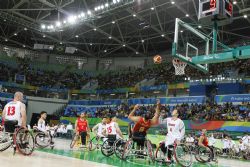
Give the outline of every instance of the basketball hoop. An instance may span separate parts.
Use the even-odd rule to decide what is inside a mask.
[[[175,69],[175,75],[184,75],[185,73],[185,68],[187,65],[187,63],[179,60],[180,59],[174,58],[172,62],[173,62],[173,65]]]

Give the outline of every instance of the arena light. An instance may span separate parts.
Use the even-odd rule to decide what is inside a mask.
[[[94,28],[93,30],[96,31],[98,29]]]
[[[154,10],[153,6],[152,8],[151,6],[151,10]]]
[[[175,4],[175,1],[171,1],[171,4]]]
[[[56,27],[60,27],[61,26],[61,22],[57,21],[56,23]]]
[[[42,29],[45,29],[46,27],[43,23],[41,26]]]
[[[184,15],[187,17],[189,17],[189,14]]]
[[[44,38],[47,36],[43,35],[43,39]]]
[[[233,1],[233,4],[236,5],[237,3],[237,1]]]
[[[133,14],[133,17],[136,17],[136,14]]]
[[[112,21],[112,24],[115,24],[115,21]]]
[[[60,42],[60,46],[61,45],[64,43]]]
[[[70,16],[67,20],[70,24],[74,24],[76,21],[76,16]]]
[[[200,26],[199,24],[198,28],[202,28],[201,24]]]
[[[27,31],[28,30],[25,26],[24,30]]]
[[[142,40],[140,41],[143,43],[146,41]]]
[[[247,18],[248,18],[248,16],[246,14],[242,17]]]
[[[108,52],[106,51],[108,50],[104,50],[104,53]]]
[[[23,45],[24,48],[27,46]]]
[[[91,46],[94,44],[90,43],[90,47]]]
[[[74,37],[79,38],[79,36],[77,35]]]
[[[8,42],[8,39],[6,37],[5,41]]]
[[[111,96],[115,96],[115,94],[110,94]]]
[[[166,35],[162,34],[161,37],[164,37]]]
[[[110,37],[109,35],[109,39],[112,39],[111,35]]]
[[[136,54],[139,54],[139,52],[136,52]]]
[[[17,36],[17,33],[14,33],[14,36]]]

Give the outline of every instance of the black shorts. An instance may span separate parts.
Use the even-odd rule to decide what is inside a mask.
[[[14,132],[18,124],[18,121],[14,120],[12,121],[8,120],[7,119],[4,123],[5,132],[11,133],[15,133]]]
[[[133,132],[132,137],[133,141],[136,142],[138,146],[144,146],[144,143],[146,139],[146,133],[137,132]]]

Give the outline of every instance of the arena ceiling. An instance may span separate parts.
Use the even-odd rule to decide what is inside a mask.
[[[127,0],[120,0],[124,4],[114,9],[107,10],[88,19],[71,25],[54,32],[50,32],[42,30],[41,25],[54,25],[57,20],[63,20],[69,17],[89,10],[93,10],[100,5],[114,0],[20,0],[0,0],[0,41],[2,44],[19,47],[25,47],[33,50],[34,43],[57,45],[73,46],[79,50],[73,55],[91,56],[95,57],[122,56],[146,56],[153,55],[166,50],[171,50],[174,34],[175,18],[180,18],[184,21],[199,26],[197,17],[198,7],[198,0],[136,0],[132,3]],[[227,44],[246,44],[250,38],[250,0],[237,0],[234,6],[234,20],[233,24],[221,27],[219,33],[220,40]],[[203,30],[207,33],[211,33],[209,29]],[[244,19],[243,15],[249,16]]]

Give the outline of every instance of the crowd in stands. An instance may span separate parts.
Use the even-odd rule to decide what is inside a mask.
[[[230,103],[222,104],[223,105],[206,103],[207,104],[193,104],[189,105],[187,104],[183,104],[175,106],[170,106],[166,105],[166,106],[162,105],[161,112],[163,117],[169,117],[171,116],[171,112],[174,108],[178,108],[180,118],[184,120],[208,120],[212,121],[216,120],[233,121],[250,121],[250,104],[246,103],[241,105],[234,105]],[[97,108],[95,112],[93,113],[88,112],[88,117],[96,117],[100,118],[108,114],[114,115],[118,118],[127,118],[129,114],[133,107],[134,106],[129,106],[125,104],[123,104],[115,108],[113,107],[107,107]],[[145,106],[141,105],[139,110],[137,110],[134,114],[140,116],[147,112],[151,112],[152,118],[155,112],[155,106]],[[69,115],[68,112],[66,116],[78,116],[76,115],[80,113],[74,113],[73,115]]]
[[[0,63],[0,81],[15,81],[15,74],[21,75],[25,75],[27,84],[34,86],[53,88],[62,88],[79,89],[87,83],[92,80],[97,80],[98,82],[99,89],[110,89],[128,87],[133,87],[139,82],[145,79],[156,79],[156,85],[162,84],[166,84],[175,82],[181,82],[185,81],[185,77],[188,77],[200,79],[212,75],[222,75],[226,76],[227,71],[230,70],[234,72],[238,75],[245,74],[243,75],[249,76],[250,70],[250,60],[240,60],[232,62],[223,63],[215,64],[210,65],[210,71],[207,75],[197,70],[192,67],[187,66],[185,72],[185,76],[176,76],[174,73],[174,68],[171,62],[165,62],[161,64],[146,68],[143,69],[141,68],[119,72],[110,72],[94,76],[90,75],[86,72],[79,74],[70,72],[67,68],[60,72],[39,70],[33,68],[31,64],[29,64],[29,60],[23,59],[18,59],[18,68],[15,68],[5,63]]]

